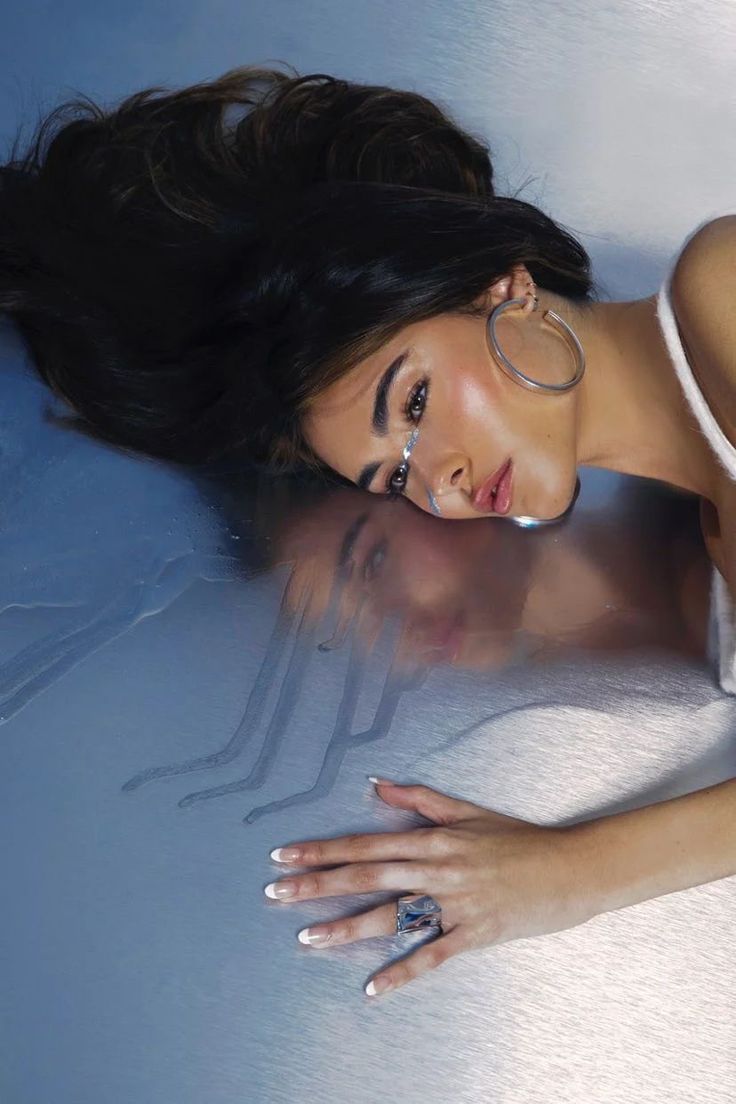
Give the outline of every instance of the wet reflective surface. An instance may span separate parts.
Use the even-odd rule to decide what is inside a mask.
[[[736,1069],[733,1004],[736,879],[726,879],[602,916],[576,929],[466,954],[372,1006],[362,991],[368,976],[410,946],[389,937],[320,952],[299,945],[295,933],[307,923],[363,910],[377,898],[339,898],[285,906],[262,895],[276,872],[268,851],[294,840],[402,827],[415,821],[377,800],[366,774],[415,781],[540,824],[568,823],[661,800],[734,776],[736,701],[718,691],[705,656],[710,572],[701,548],[695,502],[650,484],[585,470],[574,514],[561,526],[533,532],[499,521],[449,522],[353,489],[221,473],[195,476],[107,449],[53,421],[49,396],[23,369],[22,350],[8,330],[2,342],[0,706],[2,737],[2,1099],[18,1104],[125,1102],[258,1102],[443,1098],[451,1101],[661,1100],[663,1084],[673,1099],[730,1100]]]

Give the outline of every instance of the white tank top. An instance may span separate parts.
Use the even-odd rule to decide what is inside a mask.
[[[729,476],[736,482],[736,450],[720,428],[696,380],[685,353],[671,302],[671,283],[679,255],[673,262],[660,290],[657,301],[657,314],[661,330],[672,362],[687,401],[714,453]],[[710,657],[716,668],[721,686],[727,693],[736,693],[736,611],[725,581],[719,570],[714,568],[712,577],[709,646]],[[683,248],[694,234],[707,223],[703,222],[685,241]]]

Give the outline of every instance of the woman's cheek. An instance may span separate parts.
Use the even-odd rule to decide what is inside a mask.
[[[485,465],[494,464],[495,454],[503,451],[502,440],[507,438],[500,398],[491,386],[489,381],[481,382],[471,376],[457,379],[451,389],[446,409],[452,414],[449,430],[458,438],[457,445],[470,454],[471,458]],[[502,463],[503,456],[497,461]]]

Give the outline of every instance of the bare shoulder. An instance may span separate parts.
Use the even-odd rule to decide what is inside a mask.
[[[714,219],[704,224],[691,236],[680,255],[673,278],[673,294],[676,284],[681,292],[697,292],[698,285],[705,280],[715,288],[720,278],[736,283],[736,213]]]
[[[736,215],[729,215],[711,221],[700,227],[687,243],[678,260],[672,279],[672,305],[691,365],[716,416],[724,428],[730,427],[729,437],[734,440],[733,431],[736,427]]]

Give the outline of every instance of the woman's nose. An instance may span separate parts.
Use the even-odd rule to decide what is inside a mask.
[[[457,492],[466,492],[469,496],[472,492],[472,485],[470,475],[470,466],[468,458],[459,453],[453,453],[440,458],[433,466],[430,476],[430,487],[435,498],[440,500],[443,496]]]

